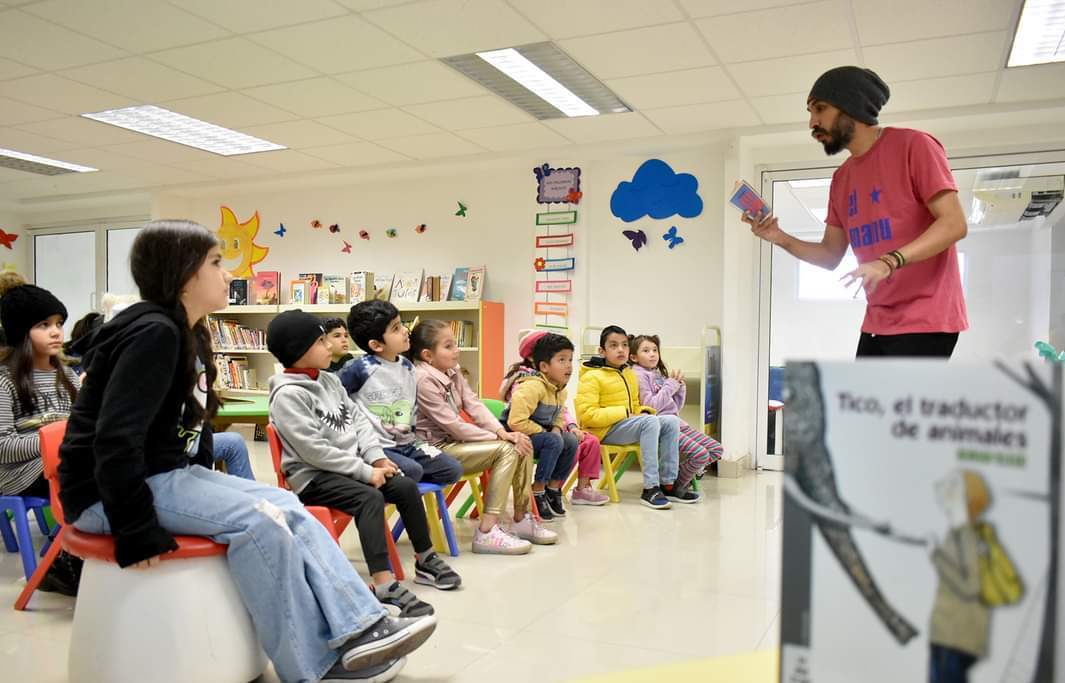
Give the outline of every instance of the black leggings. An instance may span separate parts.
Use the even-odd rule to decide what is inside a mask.
[[[920,333],[893,335],[876,335],[862,332],[860,338],[856,354],[857,358],[870,357],[919,357],[950,358],[952,354],[959,337],[959,333]]]
[[[341,474],[323,471],[315,475],[314,479],[297,495],[305,505],[324,506],[342,511],[352,516],[357,527],[364,556],[371,573],[390,570],[385,524],[384,509],[386,502],[395,504],[415,551],[419,553],[429,550],[432,546],[426,514],[416,482],[408,476],[396,476],[390,479],[379,489]]]

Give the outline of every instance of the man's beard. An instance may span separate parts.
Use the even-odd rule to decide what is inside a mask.
[[[826,135],[828,139],[822,142],[826,155],[832,155],[836,154],[849,145],[853,138],[855,130],[854,120],[844,114],[840,113],[837,117],[830,132],[820,128],[815,128],[812,132],[813,137],[819,134]]]

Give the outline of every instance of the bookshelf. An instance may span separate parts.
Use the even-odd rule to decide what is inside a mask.
[[[464,321],[472,323],[474,345],[460,346],[462,367],[469,372],[468,382],[481,397],[497,398],[504,371],[503,342],[504,308],[503,303],[487,301],[472,302],[456,301],[414,303],[394,302],[405,321],[417,316],[422,319],[434,318],[449,321]],[[229,323],[257,330],[265,330],[274,316],[285,311],[299,309],[323,318],[334,317],[346,319],[352,304],[266,305],[230,306],[210,316],[211,323]],[[219,345],[216,340],[215,353],[245,363],[248,370],[254,371],[254,386],[237,389],[222,387],[222,396],[267,395],[269,379],[277,370],[275,358],[264,348],[243,348]],[[352,342],[352,353],[359,356],[362,352]]]

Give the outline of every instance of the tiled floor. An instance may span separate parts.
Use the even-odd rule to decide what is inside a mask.
[[[754,472],[740,479],[704,478],[704,502],[667,511],[651,511],[636,503],[640,477],[631,472],[622,480],[623,503],[602,508],[577,507],[567,519],[550,525],[562,535],[558,547],[536,548],[530,556],[511,558],[476,556],[468,552],[473,528],[458,520],[462,555],[449,560],[465,581],[462,589],[448,594],[418,585],[415,592],[435,606],[441,623],[434,637],[411,657],[399,680],[423,682],[464,681],[564,681],[584,676],[776,647],[778,642],[780,553],[780,475]],[[0,553],[0,656],[6,681],[65,682],[67,650],[74,600],[38,592],[25,613],[10,609],[23,582],[17,554]],[[261,481],[272,482],[272,469],[263,442],[254,444],[252,465]],[[366,573],[356,539],[349,531],[342,541],[359,572]],[[412,565],[406,536],[398,546],[407,565]],[[262,681],[277,682],[271,669]]]

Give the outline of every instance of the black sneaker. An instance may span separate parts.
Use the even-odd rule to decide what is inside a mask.
[[[363,683],[386,683],[393,680],[403,668],[406,662],[406,658],[402,657],[397,659],[388,661],[378,665],[364,668],[356,671],[349,671],[344,668],[342,662],[338,661],[325,675],[319,683],[340,683],[346,681],[359,681]]]
[[[416,595],[401,585],[397,580],[387,587],[374,586],[373,591],[378,599],[383,605],[395,607],[399,610],[398,616],[404,618],[427,616],[434,614],[434,607],[418,599]]]
[[[548,501],[546,492],[534,492],[533,496],[541,521],[546,522],[554,521],[555,516]]]
[[[685,504],[693,504],[699,501],[701,497],[700,494],[690,489],[690,484],[681,487],[673,486],[663,487],[666,498],[674,502]]]
[[[567,513],[563,502],[564,498],[560,490],[556,489],[546,488],[545,492],[547,500],[552,512],[555,517],[565,517]]]
[[[417,649],[432,635],[437,625],[436,616],[431,615],[417,618],[399,618],[385,616],[357,636],[351,639],[341,647],[340,664],[346,670],[355,672],[401,658]]]
[[[641,498],[641,504],[654,509],[669,509],[672,505],[663,494],[658,486],[644,489]]]
[[[437,553],[433,552],[422,562],[416,558],[415,563],[416,574],[415,583],[429,585],[442,590],[450,590],[461,586],[461,577],[443,561]]]

